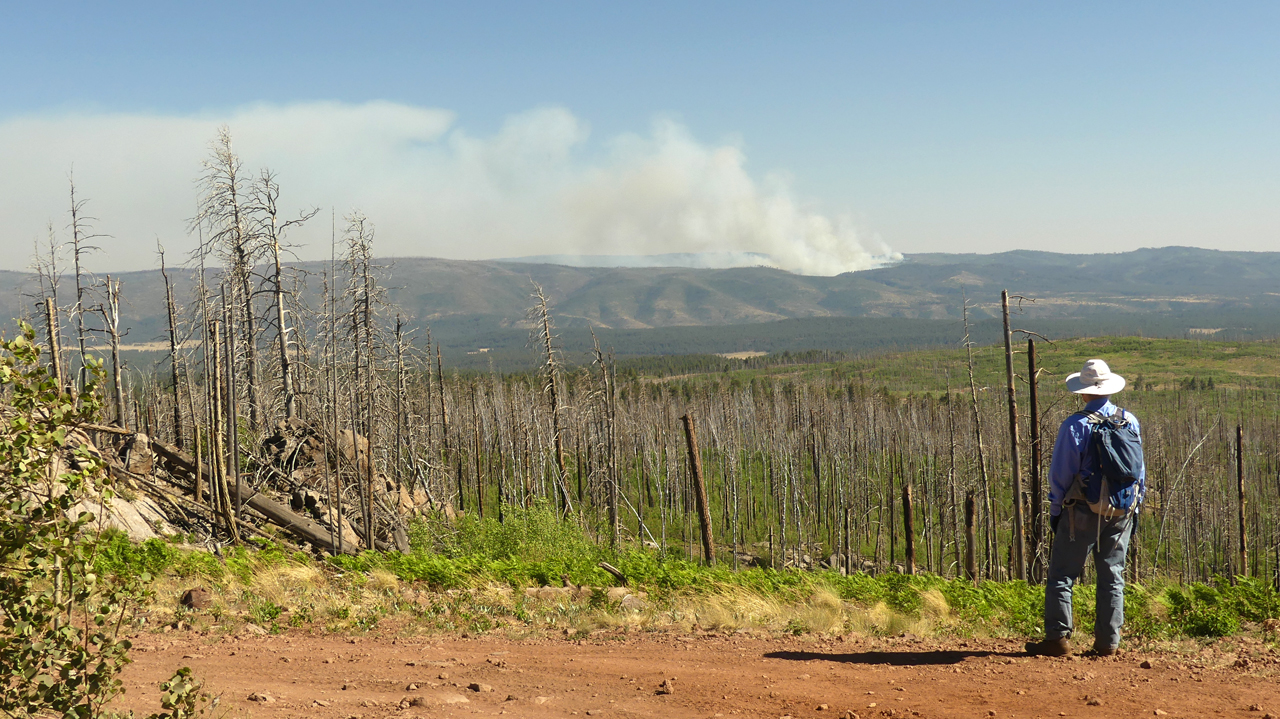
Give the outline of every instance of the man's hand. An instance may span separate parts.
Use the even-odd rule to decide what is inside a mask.
[[[1057,527],[1062,516],[1062,513],[1066,511],[1065,508],[1057,515],[1051,515],[1050,519],[1051,529],[1053,534],[1056,535]]]

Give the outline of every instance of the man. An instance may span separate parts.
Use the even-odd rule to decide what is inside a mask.
[[[1090,554],[1094,557],[1097,579],[1094,652],[1102,656],[1114,654],[1118,648],[1123,617],[1124,570],[1128,546],[1145,486],[1145,468],[1138,453],[1136,493],[1130,511],[1096,513],[1087,500],[1084,488],[1089,477],[1098,472],[1097,461],[1089,452],[1097,419],[1112,416],[1118,409],[1109,398],[1124,389],[1127,380],[1115,373],[1101,359],[1089,359],[1080,372],[1069,375],[1066,380],[1068,391],[1080,395],[1085,404],[1083,411],[1072,415],[1062,423],[1057,437],[1050,470],[1051,525],[1054,536],[1047,581],[1044,614],[1045,640],[1026,644],[1028,654],[1063,656],[1071,652],[1069,639],[1073,629],[1072,590]],[[1140,441],[1138,419],[1125,410],[1123,415]]]

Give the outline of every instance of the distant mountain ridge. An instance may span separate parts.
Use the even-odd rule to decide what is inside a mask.
[[[1113,254],[1079,255],[1018,251],[989,255],[947,254],[911,255],[895,265],[830,277],[802,276],[767,267],[700,269],[672,267],[576,267],[498,262],[457,263],[443,260],[397,260],[391,274],[392,284],[400,285],[401,305],[419,309],[419,317],[441,319],[466,306],[462,314],[498,314],[517,322],[522,315],[502,308],[522,307],[532,280],[542,285],[554,300],[562,323],[621,329],[749,323],[806,317],[894,317],[943,319],[960,317],[964,295],[970,299],[977,317],[997,315],[1001,288],[1038,300],[1025,309],[1034,316],[1082,318],[1102,312],[1178,312],[1204,308],[1280,309],[1280,253],[1229,252],[1173,247]],[[425,293],[416,291],[418,280],[427,280]],[[475,298],[477,287],[487,287],[482,298]]]
[[[430,324],[434,335],[462,348],[488,333],[521,330],[534,281],[541,285],[551,299],[557,324],[564,329],[594,327],[602,330],[637,331],[659,328],[727,326],[817,318],[895,318],[953,322],[959,319],[966,296],[975,322],[998,315],[1000,289],[1037,300],[1023,305],[1024,321],[1049,320],[1087,323],[1093,318],[1123,319],[1141,332],[1143,317],[1159,318],[1161,327],[1208,328],[1251,326],[1261,318],[1280,317],[1280,252],[1236,252],[1171,247],[1110,254],[1074,255],[1029,251],[990,254],[914,254],[891,266],[830,277],[803,276],[768,267],[709,269],[678,267],[585,267],[509,261],[466,261],[425,258],[390,258],[383,261],[388,297],[412,323]],[[132,328],[128,341],[145,342],[162,336],[164,288],[158,270],[112,274],[124,282],[124,323]],[[0,271],[0,313],[9,318],[33,313],[34,304],[21,294],[36,289],[32,274]],[[319,307],[319,278],[329,263],[305,262],[294,265],[308,277],[306,293],[312,306]],[[184,304],[191,297],[192,273],[171,271]],[[61,291],[69,298],[68,280]]]
[[[672,267],[707,269],[721,269],[762,266],[773,267],[778,266],[769,255],[751,252],[703,252],[699,253],[667,253],[655,255],[612,255],[566,254],[543,255],[507,258],[499,258],[493,261],[526,264],[549,264],[576,267],[615,268],[639,268]]]

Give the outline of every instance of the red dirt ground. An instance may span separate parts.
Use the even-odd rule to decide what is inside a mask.
[[[1134,651],[1110,658],[1035,659],[1021,654],[1019,643],[1000,640],[940,640],[852,638],[764,638],[749,635],[595,634],[588,639],[546,638],[515,640],[501,636],[412,638],[291,633],[278,636],[222,636],[185,632],[135,637],[134,663],[125,671],[126,697],[118,704],[144,714],[158,709],[159,684],[180,666],[189,665],[219,699],[218,715],[259,719],[363,719],[505,715],[517,717],[783,717],[828,719],[849,717],[1141,717],[1265,717],[1269,711],[1280,717],[1280,655],[1255,642],[1243,656],[1209,648],[1199,654],[1167,655]],[[657,693],[664,680],[670,680],[670,694]]]

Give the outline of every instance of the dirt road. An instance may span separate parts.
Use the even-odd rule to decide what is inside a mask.
[[[152,712],[158,707],[158,684],[179,667],[188,664],[232,715],[251,718],[363,719],[500,715],[539,717],[858,717],[1249,717],[1280,716],[1280,655],[1257,641],[1177,654],[1134,651],[1112,658],[1045,659],[1023,656],[1017,643],[997,640],[949,641],[859,638],[767,638],[737,635],[596,634],[585,640],[549,638],[514,640],[501,636],[413,638],[385,636],[348,637],[298,632],[276,636],[222,636],[185,632],[137,636],[134,663],[125,671],[126,707]]]

